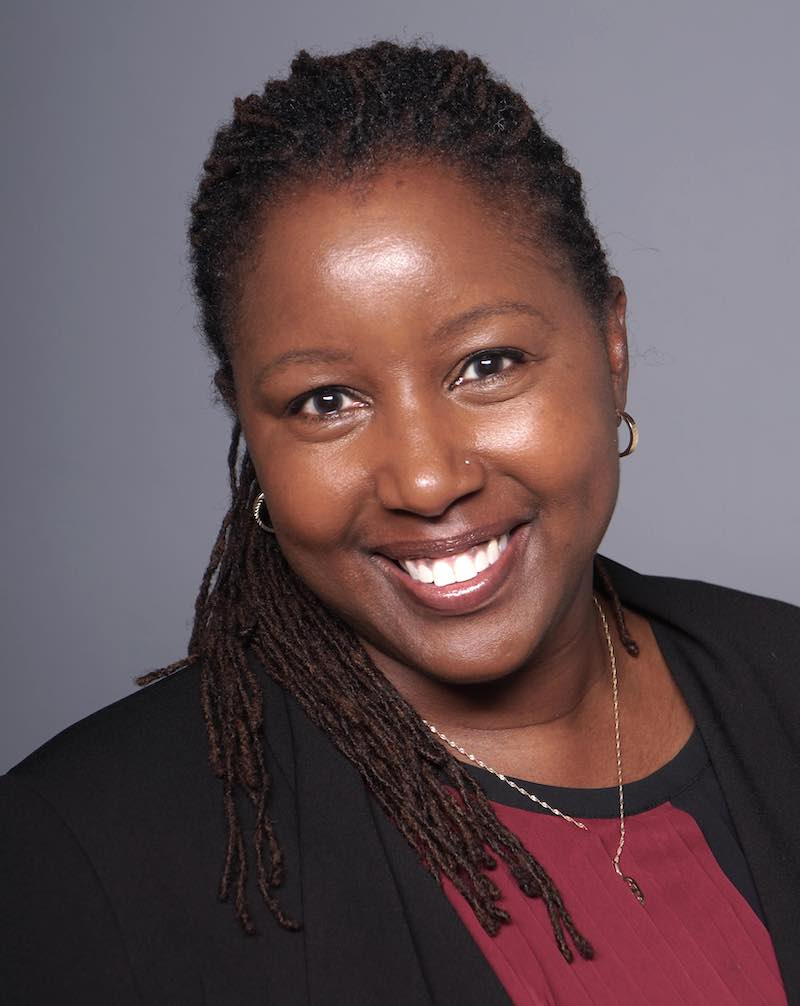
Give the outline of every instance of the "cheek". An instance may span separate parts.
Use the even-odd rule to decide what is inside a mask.
[[[352,450],[329,443],[318,448],[295,444],[285,452],[273,449],[268,465],[263,465],[264,475],[261,485],[270,504],[270,515],[280,534],[280,548],[289,566],[326,606],[357,630],[369,633],[374,616],[363,621],[371,599],[364,596],[363,581],[364,571],[362,558],[358,550],[346,546],[355,540],[364,505],[369,499],[368,475]]]
[[[614,408],[606,396],[604,386],[569,386],[536,389],[532,394],[511,401],[495,415],[497,421],[481,429],[478,448],[485,457],[528,489],[539,500],[542,516],[582,522],[580,527],[568,529],[573,536],[594,535],[598,524],[607,525],[616,499],[619,477]]]
[[[330,443],[323,445],[294,444],[286,450],[273,446],[268,463],[256,466],[274,524],[280,528],[282,545],[289,561],[293,552],[307,549],[319,553],[334,549],[347,539],[348,532],[358,512],[359,502],[364,496],[364,474],[347,450]]]

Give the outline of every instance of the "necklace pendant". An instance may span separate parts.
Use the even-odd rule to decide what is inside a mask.
[[[624,880],[633,894],[641,904],[645,904],[645,897],[641,889],[635,879],[631,876],[623,874],[622,876]]]

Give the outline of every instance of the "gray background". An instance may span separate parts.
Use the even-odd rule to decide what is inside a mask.
[[[215,128],[230,114],[233,99],[284,73],[298,47],[334,52],[381,37],[434,41],[480,54],[527,97],[585,175],[591,212],[629,291],[633,362],[629,407],[641,427],[640,451],[623,462],[622,496],[603,551],[643,571],[701,578],[800,603],[797,438],[800,420],[797,322],[800,145],[798,122],[800,6],[793,2],[467,2],[463,0],[307,2],[8,2],[0,24],[3,113],[2,271],[4,484],[2,489],[3,639],[0,771],[72,721],[133,690],[133,676],[184,655],[196,592],[227,503],[228,423],[221,408],[212,406],[210,365],[199,342],[188,284],[184,238],[188,200]]]

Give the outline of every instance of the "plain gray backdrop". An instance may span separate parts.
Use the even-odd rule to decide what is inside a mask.
[[[295,50],[339,51],[383,37],[440,43],[479,54],[526,97],[584,174],[590,212],[629,291],[632,366],[629,406],[641,429],[640,450],[622,463],[622,495],[602,551],[640,570],[704,579],[799,603],[800,520],[798,459],[800,352],[797,327],[800,143],[798,41],[800,6],[794,2],[575,2],[420,0],[161,2],[4,0],[0,29],[3,108],[2,275],[3,331],[2,693],[0,771],[63,727],[134,689],[133,676],[185,655],[196,591],[227,504],[228,419],[212,402],[210,362],[200,344],[187,274],[185,236],[188,202],[215,129],[231,114],[233,97],[261,89],[265,78],[285,75]]]

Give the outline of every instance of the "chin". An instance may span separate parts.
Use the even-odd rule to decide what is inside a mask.
[[[509,679],[527,665],[535,648],[531,646],[530,636],[514,641],[507,638],[504,645],[498,646],[495,637],[488,637],[483,633],[482,643],[468,637],[463,642],[463,647],[454,646],[451,640],[443,640],[440,646],[433,641],[423,650],[413,643],[398,648],[387,641],[378,641],[374,644],[381,653],[389,654],[395,662],[432,681],[454,686],[485,685]]]
[[[462,665],[451,669],[443,670],[439,668],[435,671],[426,672],[431,679],[444,684],[459,687],[480,686],[494,684],[502,680],[510,678],[519,669],[519,665],[511,667],[496,668],[487,673],[485,666],[472,668]]]

